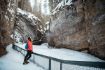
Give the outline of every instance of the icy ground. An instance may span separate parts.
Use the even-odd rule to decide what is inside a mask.
[[[8,53],[8,54],[0,58],[0,70],[44,70],[42,69],[36,65],[30,62],[29,64],[25,65],[22,64],[24,59],[23,55],[22,55],[18,52],[12,49],[12,46],[11,48],[12,45],[9,45],[7,49]]]
[[[64,60],[68,60],[81,61],[93,61],[97,62],[96,61],[102,62],[104,61],[98,58],[88,54],[75,51],[62,48],[60,49],[52,48],[48,48],[48,44],[44,43],[46,44],[38,45],[33,45],[33,51],[36,53],[52,57]],[[8,54],[0,58],[0,70],[44,70],[38,66],[35,64],[34,65],[31,61],[29,64],[25,65],[22,64],[24,59],[23,55],[21,53],[14,50],[13,50],[11,46],[13,45],[9,45],[7,49],[8,53]],[[25,44],[15,44],[22,48],[24,48]],[[45,61],[41,60],[39,59],[41,58],[37,58],[40,60],[38,61],[42,61],[39,63],[45,63],[47,64]],[[60,70],[55,67],[53,68],[55,68],[58,70]],[[43,65],[47,66],[45,64]],[[72,69],[67,69],[70,70]],[[55,62],[54,64],[56,64]],[[67,68],[69,68],[68,66]]]
[[[87,61],[98,62],[102,62],[104,61],[100,59],[89,54],[76,51],[62,48],[61,49],[51,48],[47,48],[49,47],[47,43],[45,43],[41,45],[33,45],[33,52],[44,55],[56,58],[64,60],[68,60],[79,61]],[[24,49],[25,44],[15,44]]]

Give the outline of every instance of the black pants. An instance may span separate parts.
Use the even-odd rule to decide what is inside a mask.
[[[27,53],[24,59],[24,61],[30,60],[28,59],[31,57],[32,51],[27,51]]]

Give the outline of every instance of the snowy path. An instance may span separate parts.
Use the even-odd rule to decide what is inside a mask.
[[[102,60],[94,56],[89,54],[76,51],[68,49],[61,48],[61,49],[52,48],[48,48],[48,44],[46,43],[45,43],[41,45],[33,45],[33,52],[44,55],[56,58],[64,60],[68,60],[79,61],[85,61],[98,62],[105,62],[105,61]],[[24,49],[25,44],[15,44]]]
[[[49,58],[56,58],[56,59],[61,60],[67,61],[66,60],[70,63],[68,64],[64,63],[66,62],[62,63],[62,70],[105,70],[105,69],[104,65],[105,63],[102,65],[103,64],[98,65],[100,66],[96,65],[100,63],[97,63],[96,64],[93,62],[105,62],[104,60],[102,60],[89,54],[76,51],[66,49],[62,48],[59,49],[55,48],[48,48],[48,44],[46,43],[45,43],[41,45],[33,45],[33,52],[39,54],[44,55],[42,56],[41,55],[41,57],[35,54],[33,54],[33,56],[31,60],[33,61],[43,68],[43,69],[48,70],[49,68],[49,62]],[[61,70],[60,68],[61,66],[60,61],[58,61],[51,59],[51,70]],[[17,46],[14,47],[16,48],[17,47],[18,50],[22,52],[24,55],[24,53],[25,52],[20,50],[24,49],[25,44],[21,44],[17,43],[19,44],[14,44],[17,45]],[[48,58],[43,57],[44,56],[48,56]],[[75,62],[77,62],[72,64],[72,61]],[[19,49],[19,47],[22,48],[22,49]],[[104,66],[104,69],[101,68],[103,68]],[[87,63],[84,63],[85,62]],[[88,64],[89,63],[91,64]]]
[[[30,62],[29,64],[25,65],[22,64],[23,62],[24,57],[18,52],[13,50],[10,44],[7,49],[8,53],[8,54],[0,58],[0,70],[44,70],[42,69],[36,65]]]

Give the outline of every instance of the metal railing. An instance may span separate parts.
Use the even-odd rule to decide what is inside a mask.
[[[48,59],[48,61],[49,63],[48,63],[48,68],[47,69],[45,68],[42,65],[39,64],[38,65],[44,69],[46,70],[52,70],[52,61],[56,61],[56,62],[59,62],[59,70],[87,70],[88,67],[88,70],[105,70],[105,62],[91,62],[91,61],[70,61],[70,60],[62,60],[62,59],[58,59],[58,58],[50,57],[50,56],[42,55],[42,54],[38,54],[38,53],[33,52],[33,55],[35,55],[35,57],[38,56],[42,57],[42,58],[45,58]],[[13,46],[13,49],[17,50],[17,51],[21,52],[24,55],[26,54],[26,50],[20,47],[19,47],[16,45]],[[65,65],[70,65],[68,66],[69,68],[73,68],[73,69],[64,69],[64,67]],[[34,62],[36,61],[33,61],[35,58],[30,60]],[[58,69],[54,69],[54,70],[58,70]],[[73,66],[75,66],[73,67]],[[67,67],[67,66],[66,66]],[[90,68],[90,69],[89,68]]]

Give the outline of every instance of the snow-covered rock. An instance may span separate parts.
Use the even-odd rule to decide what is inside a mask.
[[[25,18],[26,18],[29,22],[30,20],[32,25],[36,25],[37,23],[35,22],[40,21],[42,21],[40,19],[33,14],[24,10],[22,10],[19,8],[17,8],[17,15],[20,15]]]
[[[39,32],[43,31],[42,32],[44,31],[40,28],[42,27],[41,20],[33,14],[24,10],[22,10],[19,8],[17,8],[17,18],[16,16],[17,19],[16,24],[17,22],[16,26],[17,24],[16,28],[16,32],[17,30],[18,34],[19,32],[22,37],[22,40],[26,41],[28,36],[29,36],[34,40],[36,37],[37,39],[37,33],[38,35],[37,31],[41,31]]]
[[[73,4],[72,3],[72,0],[68,0],[66,3],[66,0],[62,0],[52,11],[52,15],[54,15],[61,10],[64,6],[69,5]]]

